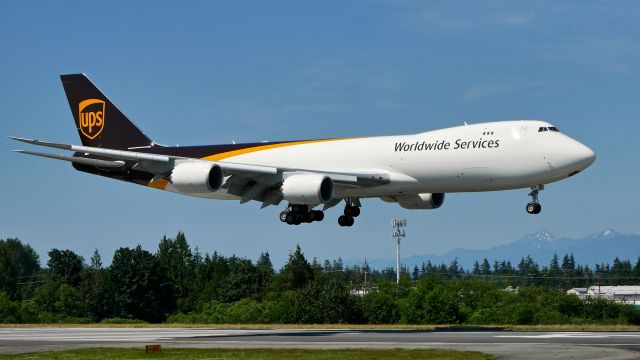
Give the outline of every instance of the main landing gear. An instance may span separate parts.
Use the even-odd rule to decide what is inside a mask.
[[[344,215],[341,215],[338,219],[338,225],[345,227],[351,227],[354,223],[354,218],[360,215],[360,208],[352,203],[351,201],[347,201],[344,211]]]
[[[324,212],[319,210],[311,210],[309,205],[295,204],[289,204],[286,210],[280,213],[279,218],[281,221],[290,225],[299,225],[303,223],[310,223],[316,221],[322,221],[324,218]],[[354,225],[354,218],[360,216],[360,204],[359,199],[347,198],[349,199],[345,199],[346,204],[344,210],[344,215],[341,215],[338,219],[338,225],[345,227],[349,227]],[[335,202],[329,205],[330,208],[339,202]]]
[[[324,213],[319,210],[310,210],[308,205],[290,204],[287,210],[280,213],[279,217],[281,221],[286,223],[290,225],[299,225],[302,223],[310,223],[314,221],[322,221],[324,218]]]
[[[528,203],[526,207],[526,209],[527,213],[532,214],[539,214],[541,211],[541,206],[538,201],[538,192],[544,189],[544,185],[537,185],[531,187],[531,193],[528,195],[532,197],[532,202]]]

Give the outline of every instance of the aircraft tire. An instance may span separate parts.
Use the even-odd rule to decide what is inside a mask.
[[[348,216],[350,217],[347,217],[347,225],[345,226],[349,227],[353,226],[354,222],[355,222],[353,217],[352,216]]]
[[[539,214],[541,211],[541,206],[539,203],[535,203],[531,202],[527,204],[526,209],[527,213],[532,214]]]
[[[539,214],[541,211],[541,205],[538,203],[536,203],[536,208],[534,214]]]
[[[356,206],[351,206],[351,216],[354,217],[354,218],[359,216],[361,211],[360,212],[360,208]]]

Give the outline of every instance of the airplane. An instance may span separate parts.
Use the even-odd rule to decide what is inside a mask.
[[[538,195],[545,185],[574,176],[595,162],[595,153],[588,147],[564,134],[551,124],[543,121],[527,120],[504,121],[469,124],[410,135],[350,138],[340,138],[195,146],[165,146],[156,143],[148,137],[84,74],[61,75],[61,79],[82,145],[63,144],[16,137],[8,138],[34,145],[72,151],[71,156],[22,150],[13,150],[20,153],[67,161],[80,171],[186,195],[215,199],[261,202],[262,208],[287,202],[286,209],[278,215],[281,221],[290,225],[322,221],[326,210],[344,202],[343,214],[338,217],[339,226],[350,227],[360,212],[363,198],[376,198],[396,204],[406,209],[436,209],[443,205],[445,193],[478,192],[530,188],[531,201],[525,206],[528,214],[538,214],[541,210]]]

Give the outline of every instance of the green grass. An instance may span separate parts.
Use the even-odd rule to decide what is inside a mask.
[[[370,359],[381,360],[388,359],[399,360],[410,359],[459,360],[483,360],[496,359],[493,355],[474,352],[433,349],[362,349],[328,350],[280,349],[164,349],[158,354],[145,354],[144,349],[94,348],[63,351],[58,351],[11,355],[0,355],[0,359],[102,359],[106,358],[115,359],[252,359],[296,360],[301,359],[326,360],[341,359]]]

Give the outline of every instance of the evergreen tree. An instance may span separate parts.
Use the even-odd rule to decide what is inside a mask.
[[[196,263],[192,252],[185,236],[184,232],[179,232],[174,240],[165,236],[161,239],[156,256],[160,265],[173,284],[181,311],[187,311],[191,310],[194,304],[189,302],[190,294],[194,287],[194,283],[196,268]]]
[[[98,270],[102,269],[102,263],[101,256],[98,249],[96,247],[94,250],[93,256],[92,254],[90,261],[91,261],[91,268],[94,270]]]
[[[311,267],[311,266],[304,256],[299,245],[297,245],[295,251],[289,254],[289,258],[288,261],[283,268],[281,274],[284,289],[289,290],[295,290],[304,287],[312,278],[313,273]]]
[[[491,268],[487,258],[484,258],[480,270],[481,268],[481,274],[484,275],[491,275]]]
[[[474,263],[472,273],[475,275],[479,275],[481,274],[480,265],[477,260]]]
[[[267,289],[270,285],[273,279],[274,271],[272,263],[268,252],[262,252],[256,264],[256,269],[258,277],[259,286],[262,292],[266,292]]]
[[[135,249],[123,248],[116,250],[109,271],[109,280],[111,284],[114,300],[114,315],[118,317],[140,319],[150,322],[158,322],[163,320],[176,309],[173,288],[163,268],[155,255],[143,250],[139,244]]]
[[[412,279],[415,280],[419,279],[419,269],[417,265],[414,265],[414,267],[412,273]]]

